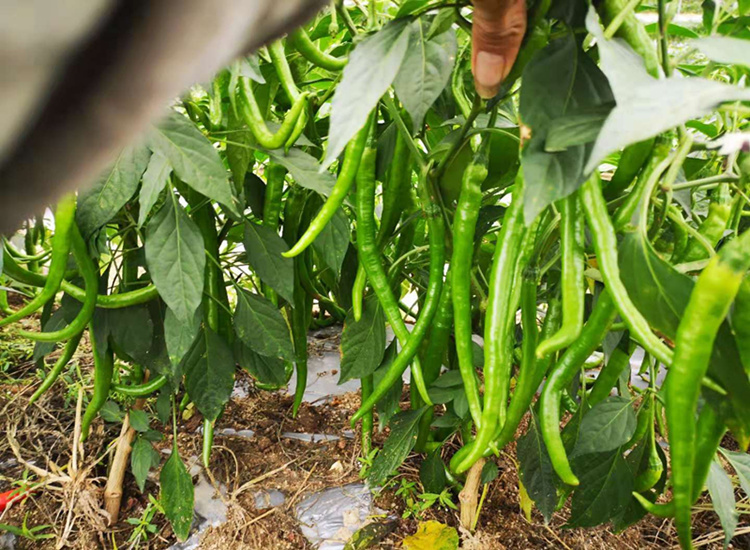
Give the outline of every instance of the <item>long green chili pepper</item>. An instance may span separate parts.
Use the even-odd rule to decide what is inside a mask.
[[[27,304],[16,312],[0,321],[0,327],[21,319],[35,312],[47,302],[53,300],[63,280],[71,245],[71,227],[75,222],[76,200],[75,194],[69,194],[58,203],[55,214],[55,232],[52,239],[52,255],[45,284],[41,292]]]
[[[302,402],[307,385],[308,371],[307,336],[312,314],[312,296],[304,290],[303,278],[309,279],[308,268],[308,261],[312,252],[308,250],[294,259],[295,275],[294,298],[294,307],[291,312],[293,341],[295,354],[296,385],[293,406],[293,417],[296,417]],[[307,221],[308,215],[303,213],[303,226]]]
[[[453,230],[453,252],[451,262],[453,269],[452,275],[454,288],[452,292],[456,348],[459,367],[470,412],[475,425],[480,428],[482,421],[482,408],[477,379],[474,367],[472,334],[471,279],[475,232],[482,199],[482,184],[488,175],[488,152],[490,139],[485,139],[463,174],[462,185],[454,217]]]
[[[10,308],[8,300],[7,291],[4,289],[0,289],[0,312],[6,315],[11,315],[15,312]]]
[[[581,198],[589,227],[591,231],[598,262],[605,284],[615,303],[620,314],[630,330],[648,352],[668,367],[672,361],[672,352],[652,331],[647,321],[633,303],[629,296],[620,276],[617,253],[617,240],[614,228],[607,212],[606,204],[602,195],[598,173],[581,187]]]
[[[647,70],[651,76],[658,78],[660,71],[659,59],[650,36],[641,22],[632,10],[624,19],[615,35],[626,41],[643,59]],[[599,5],[599,12],[605,24],[609,25],[618,14],[626,9],[629,0],[606,0]]]
[[[85,441],[89,434],[91,424],[107,400],[112,383],[114,368],[114,354],[111,348],[106,341],[98,343],[95,331],[92,326],[89,326],[89,331],[94,362],[94,389],[91,400],[88,405],[84,413],[81,423],[81,441]]]
[[[372,446],[372,434],[374,426],[373,411],[371,407],[362,417],[361,435],[362,455],[366,457],[370,453]],[[374,386],[373,374],[360,379],[361,389],[361,402],[363,403],[369,400],[373,393],[373,384]]]
[[[168,381],[167,376],[161,375],[145,383],[134,385],[125,385],[117,384],[113,385],[112,390],[117,393],[130,397],[147,397],[165,386]]]
[[[251,81],[248,77],[241,77],[238,90],[240,114],[251,131],[258,144],[267,149],[278,149],[288,144],[297,126],[298,122],[303,115],[307,102],[307,94],[299,94],[294,101],[290,110],[285,116],[280,127],[275,134],[269,130],[265,122],[261,111],[254,94]]]
[[[346,148],[343,164],[334,187],[325,203],[304,233],[289,251],[283,253],[283,257],[296,257],[312,243],[335,214],[346,198],[356,178],[370,130],[370,123],[368,122],[349,143]]]
[[[675,342],[675,356],[665,384],[666,409],[671,457],[673,494],[676,528],[683,548],[691,548],[690,508],[692,503],[695,458],[696,429],[694,422],[702,380],[708,369],[714,341],[719,328],[728,313],[745,275],[750,267],[750,232],[746,232],[739,237],[729,242],[709,263],[697,280],[677,330]]]
[[[333,71],[337,71],[342,70],[346,65],[349,59],[336,57],[322,51],[317,47],[303,28],[300,28],[289,35],[289,39],[297,51],[307,60],[317,66],[326,70]]]
[[[630,362],[630,355],[619,348],[616,348],[605,365],[600,371],[587,398],[587,403],[591,408],[608,397],[620,376],[629,366]]]
[[[266,182],[266,189],[264,198],[263,215],[263,224],[275,230],[278,230],[281,211],[282,209],[282,201],[285,178],[287,173],[286,168],[281,165],[269,160],[265,168]]]
[[[634,483],[634,491],[640,493],[648,490],[655,486],[663,474],[664,468],[661,458],[657,449],[657,444],[655,436],[655,409],[654,396],[653,392],[648,396],[649,402],[647,411],[645,411],[648,424],[648,428],[646,444],[648,445],[644,459],[646,462],[646,468],[636,476]]]
[[[617,313],[613,300],[608,291],[603,289],[596,304],[578,339],[570,345],[549,374],[539,400],[541,430],[553,467],[565,484],[576,486],[580,482],[571,469],[559,430],[560,424],[560,405],[562,393],[582,367],[588,357],[595,351],[606,334]]]
[[[384,312],[402,348],[400,353],[394,360],[386,376],[354,416],[352,423],[361,418],[371,409],[411,362],[412,383],[416,385],[420,395],[426,404],[431,404],[417,354],[420,345],[430,325],[438,305],[443,281],[444,255],[444,230],[441,216],[436,203],[431,203],[429,198],[423,198],[422,205],[429,221],[431,250],[430,259],[430,281],[422,311],[410,335],[405,325],[381,261],[376,241],[374,213],[375,195],[375,170],[377,151],[371,139],[363,154],[357,177],[357,195],[356,199],[357,221],[357,243],[360,261],[365,267],[368,278]],[[420,179],[422,188],[426,188],[428,175],[425,171]],[[424,195],[429,192],[423,189]]]
[[[297,87],[289,65],[287,60],[283,43],[279,39],[268,46],[268,52],[282,87],[290,101],[294,103],[298,100],[301,94]],[[307,116],[305,111],[303,110],[286,145],[287,150],[295,142],[303,132],[307,123]]]
[[[709,211],[707,216],[701,224],[698,231],[714,249],[727,229],[730,219],[732,210],[731,197],[728,184],[723,184],[713,192],[709,206]],[[702,244],[698,242],[695,238],[691,238],[688,242],[687,246],[684,252],[676,261],[679,263],[686,263],[708,258],[708,252]]]
[[[202,451],[202,462],[205,468],[210,468],[210,457],[213,446],[214,434],[214,422],[204,417],[203,426]]]
[[[623,193],[631,184],[645,166],[654,147],[654,138],[633,144],[625,148],[621,154],[617,169],[613,175],[611,180],[606,184],[604,191],[605,198],[609,200],[617,197]]]
[[[515,312],[512,294],[518,256],[525,233],[523,218],[523,179],[519,172],[510,207],[506,210],[502,226],[495,249],[489,283],[488,305],[486,312],[484,340],[484,369],[485,387],[481,425],[478,429],[476,439],[454,456],[451,461],[451,470],[457,473],[463,473],[482,457],[490,445],[498,427],[503,425],[506,419],[507,397],[512,361],[511,334]]]
[[[361,318],[363,311],[364,297],[367,281],[367,275],[363,264],[360,262],[357,270],[355,279],[352,288],[352,311],[355,322],[358,322]]]
[[[58,378],[62,371],[69,362],[77,349],[83,333],[81,333],[69,339],[66,343],[60,356],[55,363],[53,367],[49,372],[42,383],[29,400],[29,405],[31,405],[39,399],[54,383]]]
[[[540,342],[536,352],[540,358],[564,348],[574,342],[580,334],[583,324],[585,300],[584,255],[583,246],[584,236],[583,221],[578,194],[574,193],[560,201],[561,222],[562,260],[562,281],[561,279],[563,315],[561,328],[550,337]]]
[[[45,250],[32,256],[29,256],[19,250],[13,245],[11,241],[4,239],[3,244],[11,255],[18,261],[23,263],[44,261],[51,254],[51,250]]]
[[[750,278],[746,277],[741,284],[735,300],[734,308],[731,317],[731,323],[741,360],[746,372],[750,373]]]
[[[71,232],[72,250],[84,280],[86,289],[86,295],[81,309],[76,317],[69,325],[57,331],[36,333],[20,330],[17,334],[36,341],[55,342],[67,340],[82,332],[91,319],[95,310],[98,287],[98,273],[89,255],[87,247],[76,225],[72,223]]]

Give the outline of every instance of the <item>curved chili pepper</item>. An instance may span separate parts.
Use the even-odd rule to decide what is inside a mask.
[[[570,345],[549,374],[539,401],[541,430],[553,467],[562,480],[569,485],[578,485],[579,481],[571,469],[559,430],[560,420],[560,405],[562,392],[576,375],[586,360],[597,348],[609,329],[617,314],[617,310],[608,291],[603,289],[588,320],[585,324],[578,339]]]
[[[617,197],[625,191],[638,176],[642,169],[645,167],[654,147],[655,141],[654,138],[633,144],[625,148],[620,156],[620,160],[616,170],[611,179],[606,185],[604,192],[605,197],[609,200]]]
[[[716,335],[728,312],[750,265],[750,232],[746,232],[726,245],[709,263],[697,280],[677,330],[675,342],[675,355],[665,383],[666,408],[671,458],[673,495],[677,532],[683,548],[691,548],[690,510],[694,490],[693,483],[693,473],[695,466],[696,429],[694,421],[703,377],[707,372]]]
[[[602,195],[598,173],[581,186],[581,198],[589,227],[591,231],[598,262],[606,286],[620,314],[630,330],[647,351],[668,367],[672,361],[672,352],[652,331],[647,321],[633,303],[629,296],[625,287],[621,280],[617,254],[617,240],[614,228],[607,212],[606,204]]]
[[[289,258],[297,256],[311,244],[335,214],[346,198],[355,180],[363,154],[370,130],[370,122],[368,122],[349,143],[346,147],[344,161],[335,185],[325,203],[304,233],[297,241],[291,249],[281,255]]]
[[[126,385],[116,384],[112,386],[112,391],[130,397],[147,397],[165,386],[168,381],[167,376],[161,375],[145,383],[133,385]]]
[[[484,366],[485,389],[481,425],[478,429],[476,439],[451,459],[451,469],[457,473],[465,473],[486,452],[497,430],[506,420],[507,397],[512,361],[512,350],[509,344],[511,331],[515,317],[514,301],[511,297],[518,256],[525,233],[523,218],[523,179],[519,172],[510,207],[506,211],[499,237],[495,249],[489,283],[489,294],[485,321],[484,346],[485,361]]]
[[[81,423],[81,441],[85,441],[88,437],[91,424],[107,400],[112,383],[114,368],[114,354],[110,346],[108,346],[106,341],[102,342],[97,341],[95,330],[90,326],[89,331],[94,362],[94,389],[91,400],[88,405],[84,413]]]
[[[52,238],[52,254],[46,280],[42,291],[26,305],[11,315],[0,320],[0,327],[21,319],[33,313],[54,297],[58,291],[63,280],[71,245],[71,227],[75,222],[76,200],[75,194],[69,194],[58,203],[55,214],[55,232]]]
[[[35,402],[52,386],[72,357],[77,349],[83,333],[80,333],[66,342],[62,353],[40,386],[34,393],[29,400],[29,406]]]
[[[562,324],[559,330],[554,334],[540,343],[536,351],[537,357],[541,358],[566,347],[576,340],[580,334],[583,325],[585,298],[584,260],[583,245],[584,238],[583,219],[577,192],[560,201],[561,221],[562,261]]]
[[[83,305],[77,316],[69,325],[58,331],[37,333],[19,330],[17,334],[36,341],[55,342],[67,340],[81,333],[92,318],[96,306],[98,287],[98,273],[89,255],[87,247],[76,224],[72,224],[70,232],[74,256],[79,267],[85,283],[86,293]]]
[[[620,348],[616,348],[612,353],[609,359],[600,371],[587,398],[587,402],[590,407],[593,407],[608,397],[620,376],[622,372],[629,368],[630,362],[630,355],[626,353]]]
[[[268,45],[268,52],[282,87],[290,101],[294,103],[298,100],[301,94],[297,87],[289,65],[287,61],[284,46],[281,41],[276,41]],[[286,145],[287,150],[295,143],[304,130],[307,123],[307,116],[305,111],[303,110]]]
[[[313,64],[326,70],[333,71],[339,71],[343,69],[348,62],[348,58],[339,58],[326,53],[322,51],[317,47],[303,28],[300,28],[289,35],[289,39],[294,47],[303,57]]]
[[[278,149],[289,143],[300,119],[303,115],[307,100],[307,94],[300,94],[294,101],[290,110],[285,116],[280,127],[275,134],[269,130],[264,120],[252,88],[252,83],[248,77],[241,77],[238,89],[238,104],[240,108],[240,114],[249,128],[258,144],[267,149]]]

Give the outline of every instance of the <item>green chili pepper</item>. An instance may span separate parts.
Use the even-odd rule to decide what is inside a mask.
[[[0,327],[21,319],[33,313],[50,300],[53,300],[63,280],[71,245],[71,227],[75,222],[76,200],[75,194],[69,194],[58,203],[55,214],[55,231],[52,241],[52,255],[45,284],[41,292],[27,304],[16,312],[0,321]]]
[[[362,422],[361,433],[362,455],[367,457],[372,449],[372,434],[374,425],[373,412],[371,407],[361,418]],[[361,402],[363,403],[371,399],[374,383],[373,374],[360,379],[361,389]]]
[[[112,383],[114,368],[114,354],[111,348],[106,341],[102,342],[97,341],[96,334],[92,326],[89,326],[89,331],[94,362],[94,390],[91,400],[86,409],[81,422],[81,441],[85,441],[89,434],[91,424],[107,400]]]
[[[541,430],[553,467],[563,481],[569,485],[578,485],[579,481],[571,469],[559,430],[560,418],[560,405],[562,393],[582,367],[588,357],[597,349],[617,314],[612,298],[607,290],[603,289],[588,320],[585,324],[578,339],[570,345],[549,374],[539,401]]]
[[[584,259],[583,248],[584,233],[583,226],[583,219],[577,192],[560,201],[561,220],[562,262],[562,301],[563,311],[562,324],[559,330],[554,334],[540,343],[536,352],[539,358],[560,350],[574,342],[580,334],[583,325],[585,298]]]
[[[645,166],[654,148],[655,141],[654,138],[633,144],[625,148],[621,154],[617,169],[613,175],[611,180],[607,183],[604,192],[605,197],[609,200],[614,199],[622,194],[631,184]]]
[[[130,397],[147,397],[165,386],[168,381],[167,376],[161,375],[145,383],[134,385],[123,385],[117,384],[113,385],[112,390],[117,393]]]
[[[289,35],[289,40],[298,52],[307,60],[317,66],[326,70],[333,71],[341,71],[346,65],[349,59],[335,57],[320,50],[310,38],[306,31],[300,27]]]
[[[367,280],[367,275],[363,264],[360,262],[358,266],[356,276],[352,288],[352,311],[355,322],[358,322],[361,318],[363,310],[364,296]]]
[[[294,103],[298,100],[301,94],[297,87],[290,67],[287,61],[284,46],[281,41],[275,41],[268,46],[268,52],[282,87],[290,101]],[[286,145],[287,150],[294,144],[306,127],[307,121],[306,112],[303,110]]]
[[[587,398],[588,406],[593,407],[608,397],[620,376],[622,372],[629,368],[630,362],[630,355],[617,347],[612,353],[608,361],[600,371]]]
[[[750,278],[746,277],[741,284],[735,300],[734,308],[731,317],[731,325],[735,335],[735,339],[740,355],[742,363],[745,368],[746,372],[750,373]]]
[[[476,375],[474,367],[472,334],[471,279],[475,233],[482,197],[482,184],[488,175],[488,152],[490,140],[485,139],[464,172],[461,189],[454,217],[453,230],[453,252],[451,262],[453,269],[453,305],[456,348],[459,367],[470,412],[475,425],[480,428],[482,420],[482,408]]]
[[[39,399],[54,383],[58,378],[62,371],[71,359],[77,349],[83,333],[81,333],[71,338],[64,346],[62,353],[40,386],[34,393],[29,400],[29,405],[31,405]]]
[[[77,316],[69,325],[58,331],[37,333],[20,330],[17,334],[36,341],[55,342],[67,340],[81,333],[89,322],[95,310],[98,287],[98,273],[88,253],[87,247],[76,225],[71,223],[71,233],[72,249],[86,286],[86,295],[81,309]]]
[[[746,232],[726,245],[709,263],[696,282],[678,327],[675,342],[675,355],[665,383],[665,393],[672,471],[673,498],[675,509],[675,522],[682,548],[691,548],[690,510],[693,494],[693,471],[695,467],[696,428],[694,422],[702,380],[708,369],[714,341],[719,328],[727,315],[747,271],[750,267],[750,232]]]
[[[650,402],[646,414],[648,425],[648,437],[646,443],[649,446],[643,459],[646,463],[645,469],[636,476],[634,483],[634,491],[639,493],[644,492],[654,487],[662,476],[664,471],[664,465],[657,449],[657,443],[655,437],[655,411],[654,396],[652,392],[648,398]]]
[[[728,184],[722,184],[712,195],[708,215],[697,230],[714,249],[717,245],[727,229],[730,220],[732,208],[732,201]],[[679,263],[686,263],[708,258],[708,253],[703,244],[699,243],[695,238],[691,238],[688,242],[687,246],[683,254],[676,261]]]
[[[463,473],[482,457],[489,447],[498,427],[503,425],[506,419],[507,398],[512,360],[511,336],[515,317],[514,300],[511,298],[518,256],[525,233],[523,221],[523,180],[519,172],[510,207],[506,211],[499,237],[495,249],[489,283],[489,294],[485,320],[484,347],[485,362],[484,367],[485,389],[481,422],[476,439],[453,457],[451,461],[451,470],[457,473]]]
[[[430,264],[430,283],[424,305],[418,321],[421,325],[415,326],[411,335],[405,325],[400,313],[397,301],[392,292],[382,264],[376,242],[374,212],[375,194],[375,173],[377,150],[370,138],[363,154],[357,177],[357,195],[356,199],[357,221],[357,243],[360,261],[365,267],[368,277],[387,319],[402,347],[401,351],[392,364],[388,373],[377,388],[354,416],[352,422],[359,419],[376,404],[410,362],[412,363],[412,380],[426,404],[431,404],[421,369],[421,365],[416,355],[420,344],[428,329],[438,305],[443,279],[442,271],[444,266],[444,231],[441,217],[436,204],[430,204],[429,199],[424,199],[422,205],[428,217],[430,228],[431,257]],[[423,183],[420,187],[426,186],[427,173],[423,173],[421,179]]]
[[[621,38],[631,46],[643,59],[647,70],[651,76],[658,78],[660,73],[659,59],[650,36],[643,25],[632,10],[629,14],[625,17],[615,35]],[[605,25],[609,25],[616,16],[628,8],[629,0],[606,0],[597,6],[600,14]]]
[[[620,278],[620,274],[617,253],[617,240],[614,228],[607,212],[606,204],[602,195],[598,173],[581,187],[581,198],[589,227],[591,231],[598,262],[605,284],[615,303],[620,314],[632,333],[649,353],[668,367],[672,361],[672,351],[652,332],[648,323],[629,297],[626,289]]]
[[[278,149],[289,143],[300,119],[303,115],[307,102],[307,94],[300,94],[294,101],[290,110],[285,116],[280,127],[275,134],[269,130],[264,120],[253,91],[251,80],[247,77],[240,77],[240,84],[238,88],[238,105],[240,109],[240,115],[248,126],[257,142],[266,149]]]
[[[298,255],[312,243],[335,214],[346,198],[355,180],[363,154],[370,130],[369,121],[346,147],[344,160],[334,188],[325,203],[304,233],[289,251],[284,253],[283,257],[293,257]]]
[[[266,182],[266,189],[264,198],[263,215],[263,224],[275,230],[278,230],[281,211],[282,209],[282,201],[285,179],[287,172],[286,168],[270,160],[265,168]]]

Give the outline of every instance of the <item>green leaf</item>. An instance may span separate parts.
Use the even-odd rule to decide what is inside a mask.
[[[405,17],[420,9],[427,4],[427,0],[405,0],[401,5],[398,10],[394,18],[397,19]]]
[[[229,109],[227,120],[227,131],[231,132],[226,145],[226,159],[233,179],[235,190],[242,189],[248,169],[254,160],[254,152],[251,146],[255,141],[250,130],[246,127],[243,119],[235,114],[234,109]],[[234,93],[230,97],[234,98]]]
[[[385,522],[376,522],[367,524],[352,535],[351,539],[346,544],[343,550],[362,550],[374,548],[396,529],[397,525],[395,521],[386,520]]]
[[[209,328],[205,327],[183,360],[183,367],[185,374],[185,386],[191,400],[206,419],[213,421],[217,419],[225,404],[229,400],[234,384],[235,361],[232,351],[222,338]]]
[[[129,413],[129,421],[132,428],[137,432],[147,432],[149,429],[149,419],[147,413],[142,410],[131,409]]]
[[[335,274],[338,278],[350,241],[350,225],[349,218],[341,207],[334,215],[330,221],[323,229],[313,243],[314,250],[323,261]]]
[[[138,221],[138,228],[142,227],[160,195],[167,185],[172,169],[167,159],[160,154],[156,153],[151,156],[148,166],[143,174],[141,190],[139,198],[140,203]]]
[[[609,453],[594,453],[573,457],[571,465],[580,482],[580,486],[574,491],[571,503],[571,514],[567,527],[591,527],[602,524],[619,515],[630,502],[633,485],[633,475],[618,449]]]
[[[575,145],[558,152],[549,152],[544,149],[547,136],[554,121],[567,115],[594,110],[613,103],[613,97],[605,76],[592,60],[581,49],[573,34],[569,33],[563,37],[553,41],[533,58],[525,69],[523,76],[524,85],[520,97],[520,117],[531,128],[532,138],[522,152],[522,164],[525,178],[524,211],[525,218],[528,223],[549,204],[574,192],[587,178],[587,173],[582,169],[592,145]]]
[[[750,497],[750,457],[747,453],[731,451],[721,448],[721,452],[729,462],[736,472],[741,486],[747,497]]]
[[[284,386],[287,382],[286,371],[286,364],[283,360],[273,357],[268,357],[260,355],[239,341],[236,341],[234,345],[234,353],[237,363],[259,382],[265,384],[278,387]]]
[[[419,474],[420,480],[424,488],[425,492],[429,493],[440,494],[446,486],[446,480],[445,467],[440,454],[441,447],[437,447],[434,451],[430,452],[420,466]]]
[[[640,232],[627,233],[618,248],[621,277],[631,299],[653,328],[674,340],[684,310],[688,302],[695,283],[691,278],[678,272],[656,254]],[[728,395],[722,396],[703,388],[703,395],[712,402],[727,424],[738,437],[743,438],[750,434],[750,386],[729,323],[725,321],[720,327],[713,350],[708,375],[720,383]]]
[[[587,144],[595,140],[611,108],[607,107],[567,115],[556,119],[551,122],[545,143],[545,151],[550,152],[564,151],[570,147]]]
[[[736,506],[735,496],[732,482],[718,461],[714,458],[711,464],[706,483],[710,494],[714,509],[719,517],[723,529],[725,534],[724,545],[725,549],[733,537],[737,527],[739,519],[739,515]]]
[[[496,463],[490,460],[485,463],[482,469],[480,476],[480,480],[483,485],[490,483],[496,479],[499,474],[499,469]]]
[[[106,328],[119,353],[124,352],[129,358],[138,363],[143,364],[148,363],[154,335],[154,325],[147,307],[142,305],[116,309],[100,310],[98,313],[106,318]]]
[[[586,413],[582,420],[579,437],[574,448],[574,455],[579,455],[605,452],[616,449],[630,440],[635,432],[636,426],[636,417],[629,398],[612,396],[603,400]]]
[[[400,411],[399,406],[403,388],[403,379],[400,377],[391,387],[377,403],[379,431],[383,431],[395,414]],[[380,383],[387,374],[394,359],[397,353],[397,341],[395,338],[386,348],[382,362],[373,375],[373,381],[374,387],[378,387]]]
[[[236,200],[233,196],[227,172],[217,151],[209,141],[189,119],[173,110],[158,127],[152,128],[148,135],[148,141],[151,149],[167,158],[177,176],[188,185],[203,195],[220,203],[230,209],[231,212],[239,216]]]
[[[358,44],[349,55],[349,61],[343,72],[343,77],[333,96],[328,148],[322,167],[327,167],[338,158],[346,145],[365,124],[369,115],[378,102],[394,81],[407,51],[411,29],[408,21],[404,19],[389,23],[375,34],[370,36]]]
[[[142,146],[135,146],[123,150],[113,165],[108,169],[95,181],[93,185],[81,191],[78,196],[77,203],[76,221],[83,237],[87,240],[98,230],[111,220],[133,196],[138,188],[138,184],[149,162],[150,151]]]
[[[329,196],[336,182],[336,178],[331,172],[325,171],[320,172],[320,166],[316,158],[298,149],[293,148],[286,155],[282,150],[274,151],[267,151],[270,157],[277,163],[285,167],[292,176],[295,182],[306,189],[310,189],[324,196]]]
[[[145,248],[145,255],[150,274],[159,294],[178,319],[184,322],[191,320],[202,299],[204,280],[205,255],[203,239],[199,229],[182,208],[175,206],[176,199],[172,196],[148,224]]]
[[[145,484],[149,471],[155,464],[158,465],[160,457],[158,453],[150,442],[142,437],[136,437],[132,446],[131,457],[131,471],[141,492],[144,491]]]
[[[167,307],[164,320],[164,334],[165,342],[170,362],[174,366],[179,364],[192,345],[200,329],[200,325],[202,317],[202,309],[199,307],[195,312],[192,318],[187,322],[182,321]]]
[[[594,170],[607,155],[626,146],[650,138],[692,119],[709,114],[723,102],[738,100],[750,100],[750,90],[699,77],[656,79],[651,77],[642,66],[631,65],[628,70],[630,78],[626,80],[622,76],[621,52],[626,46],[605,39],[598,23],[591,14],[587,21],[588,30],[596,36],[603,69],[611,83],[617,102],[604,124],[586,164],[586,173]]]
[[[108,400],[100,410],[100,414],[102,418],[105,422],[113,423],[117,423],[122,421],[125,416],[117,403],[113,401]]]
[[[425,39],[425,29],[422,20],[416,20],[411,24],[412,30],[410,34],[409,46],[393,85],[399,98],[411,117],[415,133],[421,128],[426,113],[432,106],[449,82],[455,61],[457,49],[457,41],[455,33],[452,29],[430,40]]]
[[[289,332],[289,328],[280,311],[273,303],[261,296],[249,292],[245,290],[238,291],[237,304],[234,315],[234,326],[236,334],[244,344],[260,355],[292,361],[294,357],[294,351]]]
[[[750,68],[750,41],[745,39],[722,36],[712,36],[696,40],[690,43],[699,49],[705,55],[710,59],[716,62],[724,64],[729,64],[744,65]]]
[[[550,521],[558,500],[556,487],[557,477],[552,466],[546,447],[541,434],[538,417],[532,412],[527,432],[517,442],[517,452],[519,463],[519,476],[530,497],[543,515],[546,523]]]
[[[419,409],[401,412],[394,417],[390,424],[391,432],[383,447],[374,459],[369,478],[369,483],[373,486],[378,486],[385,482],[389,475],[400,466],[415,444],[419,421],[428,407],[424,407]]]
[[[288,246],[280,236],[271,228],[249,222],[245,222],[244,243],[249,264],[263,282],[272,288],[289,303],[293,303],[293,288],[294,282],[293,259],[283,257],[282,253],[288,251]]]
[[[55,332],[65,327],[68,323],[66,317],[66,313],[63,307],[61,307],[54,312],[43,326],[42,332]],[[54,342],[49,342],[37,341],[34,345],[32,360],[36,362],[53,352],[58,344]]]
[[[358,322],[354,321],[353,313],[350,311],[346,318],[341,338],[341,348],[340,378],[338,383],[342,384],[348,380],[362,378],[373,374],[381,363],[385,353],[385,321],[383,311],[376,300],[370,299],[365,301],[361,318]]]
[[[169,521],[178,540],[184,541],[188,538],[193,519],[194,491],[192,479],[180,457],[175,443],[169,458],[162,467],[160,475],[160,500],[166,516]]]

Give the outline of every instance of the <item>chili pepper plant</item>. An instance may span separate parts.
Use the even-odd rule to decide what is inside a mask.
[[[702,2],[702,23],[691,29],[672,21],[680,2],[541,0],[528,2],[528,27],[518,59],[495,99],[476,98],[470,68],[472,6],[465,2],[372,0],[359,7],[337,3],[290,35],[234,63],[175,102],[160,123],[120,155],[99,179],[54,206],[54,230],[29,220],[22,246],[5,240],[3,252],[3,327],[42,310],[43,331],[20,333],[37,342],[41,357],[61,345],[64,351],[34,388],[33,403],[57,381],[87,331],[95,358],[92,389],[86,396],[80,437],[84,440],[110,397],[150,399],[177,436],[176,411],[191,402],[204,418],[203,462],[209,468],[214,425],[231,396],[236,371],[243,368],[268,392],[284,387],[297,371],[293,416],[302,402],[307,376],[307,336],[311,328],[342,325],[340,381],[361,380],[361,407],[351,419],[361,435],[364,475],[373,487],[385,484],[411,452],[431,460],[422,483],[457,495],[471,475],[515,441],[519,481],[546,521],[567,503],[571,528],[609,523],[620,531],[650,513],[673,518],[682,548],[691,548],[691,509],[706,487],[729,541],[738,523],[733,485],[750,490],[750,301],[750,123],[750,4]],[[192,519],[192,483],[175,443],[171,457],[161,466],[162,506],[179,538],[187,537]],[[133,471],[142,487],[151,459],[153,449],[142,433],[133,445]],[[18,309],[9,308],[5,291],[20,291],[30,298]],[[381,448],[373,448],[373,430],[390,433]],[[643,24],[639,11],[654,11],[656,23]],[[402,402],[405,371],[410,371],[408,402]],[[386,347],[386,325],[397,341]]]

